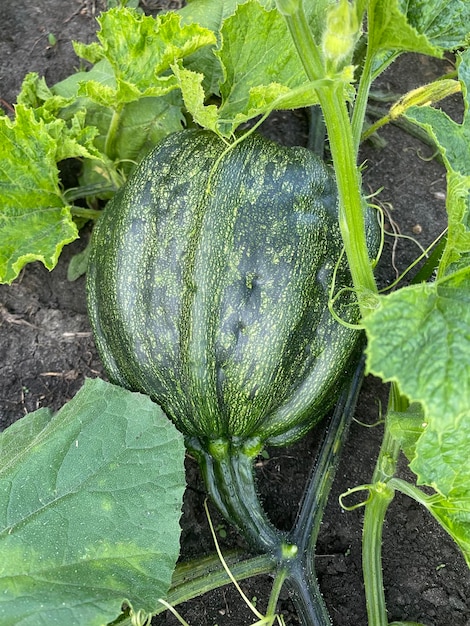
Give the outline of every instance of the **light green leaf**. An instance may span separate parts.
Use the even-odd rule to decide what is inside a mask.
[[[107,87],[115,88],[116,84],[116,80],[112,66],[107,59],[101,59],[88,71],[83,71],[77,72],[69,76],[65,79],[54,85],[51,89],[51,93],[67,98],[76,98],[80,84],[87,81],[103,85]]]
[[[460,0],[369,0],[367,13],[368,47],[369,53],[374,59],[373,65],[378,74],[386,68],[398,54],[407,51],[442,57],[445,50],[455,50],[469,45],[470,41],[468,30],[468,25],[470,18],[470,3]]]
[[[75,44],[75,50],[78,55],[94,63],[105,59],[111,67],[114,75],[114,85],[107,81],[104,87],[101,81],[88,78],[79,91],[79,95],[90,97],[103,106],[108,106],[117,110],[123,104],[145,97],[164,95],[176,87],[176,82],[172,76],[162,76],[176,61],[192,54],[202,47],[216,43],[216,38],[213,32],[196,24],[181,24],[181,18],[176,12],[170,12],[156,17],[146,16],[134,10],[121,7],[102,13],[98,20],[100,28],[97,34],[101,44]]]
[[[181,24],[179,15],[173,12],[153,18],[125,8],[116,8],[102,14],[98,20],[101,28],[97,35],[101,42],[88,45],[74,43],[77,54],[96,63],[89,72],[82,72],[70,77],[53,87],[52,93],[73,98],[75,103],[60,113],[66,119],[79,110],[85,110],[87,125],[96,127],[99,131],[95,143],[99,150],[115,163],[115,168],[127,175],[149,150],[168,134],[181,130],[183,121],[181,95],[174,91],[178,84],[175,76],[167,71],[170,65],[204,47],[216,43],[215,33],[196,24]],[[96,167],[95,163],[85,162],[81,182],[85,186],[97,184],[103,179],[108,180],[108,173]]]
[[[235,13],[224,20],[221,29],[221,44],[215,55],[219,60],[223,78],[219,88],[221,103],[219,107],[214,104],[205,105],[209,94],[204,92],[204,74],[195,70],[194,64],[190,69],[179,64],[172,66],[181,89],[186,107],[198,123],[217,132],[222,136],[230,137],[239,125],[260,115],[264,115],[278,109],[290,109],[310,106],[318,103],[315,88],[325,81],[309,82],[301,63],[284,19],[277,10],[267,10],[256,0],[250,0],[239,5]],[[353,76],[351,68],[346,68],[342,73],[324,79],[334,80],[349,90]]]
[[[178,11],[183,24],[189,24],[196,23],[212,31],[216,38],[217,44],[220,44],[220,31],[224,20],[234,13],[237,7],[243,0],[194,0]],[[219,85],[223,78],[222,69],[218,60],[214,54],[214,46],[206,46],[198,51],[185,61],[185,67],[192,70],[196,73],[203,73],[203,89],[209,94],[218,94]]]
[[[378,306],[364,321],[369,340],[367,350],[369,370],[380,376],[387,381],[395,380],[404,394],[412,401],[420,402],[424,406],[426,420],[431,416],[434,424],[445,427],[449,420],[456,420],[470,405],[470,268],[438,282],[407,287],[389,295],[380,297]]]
[[[183,24],[196,23],[213,31],[217,38],[217,43],[220,48],[222,38],[221,33],[222,27],[225,21],[234,14],[239,6],[246,3],[246,0],[199,0],[193,0],[184,7],[178,11]],[[203,73],[204,77],[201,84],[207,95],[219,95],[219,85],[224,81],[223,68],[214,53],[214,48],[211,46],[202,48],[185,61],[185,67],[197,73]],[[337,0],[317,0],[313,2],[304,3],[304,9],[314,37],[319,40],[323,31],[327,8]],[[275,0],[257,0],[257,4],[268,12],[276,8]],[[285,42],[280,40],[277,57],[283,57],[286,53]],[[264,41],[264,33],[258,33],[260,42]],[[291,45],[290,39],[287,43]]]
[[[202,84],[204,79],[204,75],[185,68],[179,63],[173,66],[172,68],[182,93],[185,106],[192,116],[194,121],[201,126],[218,133],[218,108],[215,104],[205,105],[205,94]]]
[[[468,94],[470,89],[470,49],[458,56],[458,76],[461,84],[465,110],[463,120],[461,124],[454,121],[442,110],[427,106],[409,108],[405,114],[411,120],[427,130],[440,148],[447,169],[461,174],[465,176],[470,176],[470,123]]]
[[[407,16],[409,24],[419,32],[425,34],[430,43],[444,50],[453,50],[470,45],[469,29],[470,17],[470,4],[465,0],[400,0],[400,7]]]
[[[88,72],[74,74],[52,88],[54,93],[73,98],[73,104],[61,110],[60,116],[68,120],[80,111],[86,113],[86,123],[88,127],[97,129],[97,135],[94,141],[95,145],[101,154],[106,154],[115,161],[114,168],[128,175],[135,165],[162,139],[168,134],[181,130],[184,119],[182,113],[182,100],[180,94],[174,91],[162,97],[141,97],[137,100],[122,105],[120,112],[116,113],[113,108],[105,105],[115,98],[115,76],[108,60],[102,59]],[[86,186],[97,183],[108,175],[93,162],[84,161],[81,183]],[[110,129],[113,124],[115,131],[112,139]],[[92,80],[86,81],[88,74]]]
[[[224,80],[220,87],[222,101],[220,116],[223,120],[229,120],[239,113],[247,113],[250,109],[250,92],[255,87],[259,95],[261,86],[272,92],[272,83],[287,88],[294,88],[305,84],[308,80],[303,66],[293,45],[291,37],[284,19],[277,10],[265,11],[256,0],[251,0],[239,6],[234,16],[228,18],[223,24],[221,33],[222,37],[222,47],[217,53],[224,69]],[[318,102],[313,89],[310,94],[312,104]]]
[[[410,466],[417,476],[418,484],[431,486],[437,491],[438,495],[428,498],[427,508],[453,538],[459,546],[470,568],[470,467],[468,452],[470,448],[470,411],[467,411],[445,429],[434,427],[432,422],[427,426],[423,435],[417,442],[415,454]]]
[[[17,97],[17,104],[20,104],[28,108],[38,108],[42,106],[46,100],[50,102],[52,101],[54,95],[47,85],[46,81],[35,72],[30,72],[25,77],[22,83],[20,92]],[[60,97],[54,102],[54,109],[57,110],[62,106],[66,105],[69,97],[64,94],[56,94]]]
[[[419,438],[422,434],[426,425],[424,421],[424,413],[422,407],[419,403],[414,403],[409,406],[407,412],[402,412],[388,411],[387,416],[387,425],[392,436],[395,440],[399,441],[402,450],[410,461],[415,457],[416,444]]]
[[[51,125],[36,120],[34,111],[19,104],[16,109],[16,117],[12,122],[7,116],[0,118],[0,281],[10,283],[16,278],[24,264],[39,259],[49,270],[54,267],[63,246],[77,238],[77,230],[70,213],[70,209],[62,199],[56,162],[69,156],[82,156],[90,154],[87,148],[77,142],[63,120],[56,119]]]
[[[408,421],[404,425],[408,430],[407,435],[397,434],[411,461],[410,467],[417,474],[418,484],[432,486],[439,495],[429,509],[459,544],[470,565],[470,465],[467,460],[470,443],[470,304],[470,268],[466,268],[432,284],[422,284],[405,288],[379,299],[378,306],[364,321],[368,338],[367,355],[367,369],[385,381],[394,381],[403,395],[422,406],[423,414],[420,434],[414,421],[415,434],[411,432]]]
[[[0,621],[3,626],[32,626],[41,623],[100,626],[119,616],[124,601],[136,611],[154,612],[169,586],[179,549],[179,521],[184,485],[184,448],[181,436],[157,406],[144,396],[132,393],[99,380],[88,380],[80,392],[53,417],[45,408],[28,415],[0,434]]]
[[[442,51],[427,38],[424,30],[418,28],[423,25],[416,18],[412,24],[408,19],[407,14],[415,3],[411,0],[369,0],[367,15],[368,27],[368,45],[375,55],[381,51],[411,51],[438,57],[442,56]]]

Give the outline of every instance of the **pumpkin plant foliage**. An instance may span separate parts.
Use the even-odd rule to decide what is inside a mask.
[[[382,296],[375,311],[365,321],[368,338],[368,364],[370,371],[387,381],[394,380],[411,402],[418,402],[424,408],[419,420],[419,435],[408,454],[419,484],[431,486],[438,492],[429,508],[460,545],[467,561],[470,565],[470,466],[467,461],[470,429],[469,401],[470,397],[470,271],[468,264],[470,256],[469,201],[470,177],[468,164],[470,158],[469,105],[466,99],[464,117],[461,124],[454,122],[444,112],[432,108],[412,107],[406,113],[408,118],[428,131],[436,142],[447,170],[447,200],[448,227],[446,243],[434,282],[406,287],[388,296]],[[466,97],[470,86],[470,54],[467,50],[459,59],[458,73]]]
[[[195,188],[185,181],[180,190],[199,194],[194,223],[177,234],[192,239],[211,206],[210,193],[223,194],[224,182],[217,179],[225,161],[243,153],[254,137],[240,138],[241,124],[256,124],[275,110],[320,106],[323,110],[334,169],[335,244],[321,305],[326,314],[337,313],[333,326],[350,338],[358,332],[340,324],[360,322],[367,335],[367,370],[392,383],[385,439],[404,451],[417,480],[405,482],[392,476],[398,453],[385,448],[379,456],[366,508],[365,529],[373,527],[378,506],[383,514],[396,489],[422,503],[455,540],[470,565],[470,476],[467,458],[470,439],[470,361],[469,108],[470,64],[469,42],[470,4],[456,0],[375,0],[302,2],[298,0],[192,0],[184,9],[153,18],[128,8],[116,7],[99,16],[98,42],[74,45],[77,55],[91,66],[50,87],[34,73],[26,77],[12,118],[0,114],[0,281],[11,284],[25,265],[38,259],[52,270],[64,245],[79,237],[79,226],[101,215],[101,207],[110,200],[96,235],[113,233],[112,210],[132,201],[125,193],[142,193],[141,200],[159,194],[152,186],[164,184],[146,173],[155,145],[172,146],[177,137],[202,136],[215,155]],[[99,381],[87,382],[81,393],[55,416],[43,408],[19,421],[0,435],[0,479],[5,485],[0,502],[0,576],[7,591],[0,600],[1,624],[34,623],[39,611],[33,588],[38,585],[46,604],[43,617],[72,624],[100,624],[119,615],[122,603],[146,615],[159,611],[157,597],[166,596],[178,552],[179,520],[183,483],[183,440],[156,404],[144,397]],[[430,105],[432,89],[407,102],[405,116],[433,138],[447,170],[447,239],[432,279],[379,296],[372,270],[374,250],[365,217],[357,159],[369,91],[374,79],[402,53],[413,52],[439,57],[457,49],[458,77],[450,87],[461,90],[466,112],[460,125]],[[292,432],[277,430],[284,417],[263,433],[262,409],[241,423],[231,413],[225,425],[213,407],[225,396],[218,372],[202,345],[209,324],[200,335],[187,322],[165,340],[173,387],[158,372],[158,384],[167,391],[153,394],[150,353],[156,340],[140,341],[143,330],[124,325],[119,332],[92,301],[91,315],[99,349],[114,382],[152,395],[181,428],[203,468],[209,487],[224,477],[257,498],[251,477],[252,462],[265,440],[281,446],[309,429],[301,419]],[[238,515],[244,500],[227,501],[229,491],[212,491],[220,510],[242,527],[247,514],[257,518],[249,538],[261,531],[287,578],[305,584],[295,550],[300,533],[281,534],[264,520],[262,506]],[[199,322],[211,297],[190,287],[196,274],[188,270],[180,282],[166,279],[167,301],[184,300]],[[375,562],[364,570],[370,625],[388,625],[381,581]],[[97,255],[92,257],[90,298],[97,298],[96,283],[114,303],[121,297],[133,309],[135,297],[111,284],[115,277],[106,263],[116,262],[117,254],[97,269]],[[237,277],[249,291],[258,277],[240,273],[239,259],[220,264],[221,250],[209,250],[215,265],[200,273],[213,277],[222,266],[234,274],[215,296],[221,301]],[[62,160],[76,158],[83,164],[77,188],[64,189],[59,171]],[[381,533],[364,531],[365,552],[381,551],[374,541]],[[253,387],[245,394],[254,407],[270,401]],[[195,423],[195,399],[208,407],[203,426]],[[229,333],[223,331],[214,352],[228,355]],[[176,359],[170,339],[175,338],[191,350]],[[197,245],[184,253],[194,265],[204,257]],[[205,397],[200,384],[209,370],[213,393]],[[146,275],[158,276],[147,259],[136,257],[133,263],[145,265]],[[237,363],[229,374],[249,380],[249,372]],[[170,399],[179,393],[184,399],[182,412],[174,411]],[[96,516],[93,532],[72,525]],[[40,471],[47,479],[39,492],[30,481]],[[231,301],[221,322],[227,326],[237,307]],[[274,363],[269,376],[282,385],[281,367]],[[144,365],[145,375],[127,370],[133,359]],[[280,352],[275,357],[298,365],[298,357]],[[295,336],[305,350],[307,324]],[[318,623],[328,624],[328,616],[319,603]],[[154,301],[143,303],[136,295],[137,304],[150,312]],[[306,238],[299,238],[302,254],[308,255]],[[197,374],[201,361],[209,368],[200,379]],[[144,221],[129,234],[140,238]],[[249,225],[238,225],[246,237],[250,240]],[[78,574],[80,586],[72,589],[71,579]],[[165,239],[168,249],[175,246],[176,237]],[[311,284],[304,269],[299,283]],[[182,131],[187,124],[207,130]],[[231,228],[239,217],[234,203]],[[381,470],[392,458],[391,474]],[[340,235],[345,253],[339,262]],[[173,590],[175,602],[186,595]],[[29,564],[18,573],[17,562]],[[308,584],[316,586],[313,569]],[[215,230],[227,223],[214,220]]]

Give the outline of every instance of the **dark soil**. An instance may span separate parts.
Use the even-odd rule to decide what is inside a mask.
[[[104,376],[93,342],[86,314],[84,278],[70,284],[65,276],[70,258],[84,247],[90,232],[84,231],[81,239],[65,249],[58,266],[51,274],[38,262],[27,267],[13,286],[0,286],[0,423],[3,428],[42,405],[58,409],[76,393],[86,377]],[[390,508],[384,531],[384,578],[390,621],[410,620],[433,626],[470,626],[470,575],[461,554],[448,536],[416,502],[397,495]],[[38,71],[50,85],[71,73],[78,65],[70,40],[92,41],[97,26],[93,15],[103,9],[101,0],[19,0],[12,2],[2,1],[0,8],[0,103],[8,113],[27,71]],[[364,626],[367,622],[361,575],[361,509],[345,513],[338,504],[338,496],[348,488],[370,481],[382,434],[381,427],[367,428],[355,421],[343,455],[319,537],[316,563],[320,584],[335,626]],[[364,147],[363,158],[366,163],[364,185],[371,193],[383,188],[377,199],[389,213],[388,229],[392,223],[404,235],[414,237],[425,247],[441,232],[445,224],[445,172],[436,160],[428,160],[433,151],[394,126],[380,133],[387,143],[384,148]],[[276,524],[287,529],[292,522],[319,436],[318,430],[291,448],[271,450],[269,458],[259,465],[259,486],[268,512]],[[179,608],[183,616],[193,625],[213,624],[239,626],[255,621],[231,585]],[[188,483],[183,517],[182,556],[186,558],[214,550],[203,508],[205,494],[196,466],[188,459]],[[400,93],[446,71],[450,63],[409,55],[398,60],[382,81],[382,87]],[[417,254],[419,249],[409,241],[387,237],[379,279],[386,285],[395,279],[391,258],[400,273]],[[364,383],[357,411],[357,420],[370,424],[377,422],[381,404],[386,405],[387,389],[371,376]],[[306,144],[307,120],[302,112],[287,116],[273,115],[268,130],[289,144]],[[244,582],[243,587],[249,598],[256,598],[261,609],[270,589],[267,577]],[[279,608],[288,624],[299,623],[288,598],[283,596]],[[226,538],[220,539],[222,548],[240,543],[234,532],[225,524]],[[154,620],[155,624],[176,624],[175,617],[163,615]],[[158,9],[157,3],[147,2],[147,9]],[[56,45],[50,45],[48,34],[55,35]],[[458,110],[455,102],[449,101],[450,111]],[[404,477],[408,471],[403,460],[401,472]],[[224,523],[213,513],[217,525]]]

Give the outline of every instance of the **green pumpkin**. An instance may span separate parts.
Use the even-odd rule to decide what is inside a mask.
[[[225,441],[285,445],[300,437],[320,419],[333,404],[360,334],[334,320],[328,309],[330,283],[343,247],[338,225],[336,182],[329,168],[314,154],[303,148],[286,148],[253,133],[230,148],[212,132],[188,129],[168,137],[146,157],[123,188],[107,206],[94,229],[88,275],[89,312],[98,349],[112,383],[150,395],[188,438],[195,438],[209,447]],[[357,322],[358,311],[352,291],[345,291],[334,307],[347,322]],[[352,286],[346,262],[340,262],[336,278],[337,288]],[[372,245],[377,233],[371,226],[369,236]]]

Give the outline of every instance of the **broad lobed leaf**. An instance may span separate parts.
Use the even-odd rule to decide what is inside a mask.
[[[469,117],[470,53],[467,49],[460,57],[458,72],[465,104],[464,117],[460,125],[442,111],[429,106],[413,107],[406,111],[407,118],[426,130],[438,146],[447,170],[447,198],[448,228],[446,245],[439,265],[436,283],[407,287],[380,299],[376,310],[363,321],[368,336],[367,361],[369,370],[387,381],[395,381],[403,394],[423,408],[417,415],[390,416],[390,427],[411,462],[410,466],[417,476],[418,484],[431,486],[438,492],[427,507],[457,542],[470,566],[470,465],[467,458],[470,445],[470,296],[470,142]]]
[[[424,414],[421,406],[417,403],[411,405],[405,413],[388,412],[387,421],[391,434],[400,444],[401,448],[410,462],[410,466],[417,476],[418,484],[433,486],[437,493],[431,497],[423,495],[420,500],[458,544],[469,566],[470,566],[470,496],[468,486],[470,482],[470,466],[468,462],[468,451],[470,444],[469,433],[470,417],[467,413],[460,417],[456,426],[451,425],[449,429],[438,432],[424,420]]]
[[[413,402],[420,403],[424,410],[423,414],[413,418],[409,415],[399,428],[394,420],[394,432],[411,461],[410,467],[417,474],[418,484],[432,486],[441,496],[430,510],[458,542],[470,565],[470,465],[467,460],[470,443],[470,310],[470,267],[432,284],[423,284],[405,288],[379,299],[378,308],[363,321],[368,335],[367,364],[369,371],[388,381],[396,382],[401,392]]]
[[[431,136],[438,147],[447,170],[447,194],[446,207],[448,215],[448,229],[446,246],[439,269],[441,275],[469,265],[470,257],[470,125],[469,103],[470,83],[470,49],[459,55],[458,74],[461,83],[464,102],[464,114],[462,123],[455,122],[444,111],[427,106],[423,107],[411,107],[406,113],[408,119],[420,126]]]
[[[441,50],[428,39],[422,24],[417,21],[412,25],[407,18],[410,2],[405,2],[398,0],[369,0],[367,9],[368,31],[368,44],[375,55],[381,51],[411,51],[434,56],[441,56]]]
[[[470,4],[464,0],[399,0],[400,8],[407,15],[408,23],[419,32],[424,33],[431,44],[445,50],[455,50],[470,44],[468,27],[470,20]]]
[[[153,612],[168,590],[179,549],[179,521],[184,487],[184,447],[182,438],[157,405],[144,396],[132,393],[99,380],[88,380],[74,399],[53,416],[45,409],[41,409],[18,421],[0,435],[0,621],[3,626],[32,626],[41,623],[103,625],[120,614],[122,602],[126,602],[136,611]]]
[[[367,352],[369,370],[379,375],[385,380],[396,380],[403,393],[412,401],[420,402],[425,410],[425,419],[432,419],[434,424],[444,428],[450,421],[454,423],[467,409],[470,404],[470,268],[463,272],[433,284],[423,284],[404,288],[387,296],[380,297],[377,309],[364,320],[369,340]]]
[[[408,51],[441,57],[446,50],[455,50],[469,44],[468,24],[470,20],[470,4],[461,0],[370,0],[367,4],[367,25],[370,50],[375,54],[387,51],[399,52]]]

